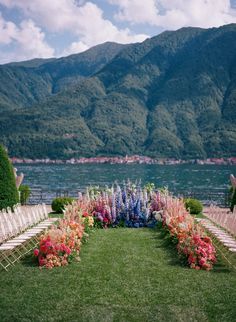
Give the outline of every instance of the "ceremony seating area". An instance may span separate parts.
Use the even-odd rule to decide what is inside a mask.
[[[235,208],[232,214],[229,210],[225,208],[220,208],[216,206],[211,205],[209,208],[205,209],[204,213],[205,219],[199,218],[196,220],[199,221],[203,227],[213,235],[215,239],[215,243],[223,245],[231,254],[236,253],[236,210]]]
[[[231,235],[236,236],[236,209],[235,207],[233,213],[229,212],[229,210],[224,208],[220,208],[216,206],[211,205],[205,213],[204,211],[204,215],[217,225],[221,226],[222,227],[230,233]]]
[[[5,210],[0,211],[0,264],[6,271],[12,265],[29,252],[37,245],[38,241],[38,237],[41,233],[55,222],[58,218],[48,218],[48,212],[45,204],[41,204],[43,205],[39,205],[28,207],[16,206],[13,211],[9,208]]]
[[[205,228],[212,234],[216,237],[216,239],[226,247],[230,252],[235,253],[236,253],[236,240],[229,234],[223,230],[219,227],[215,226],[211,221],[207,219],[204,219],[200,221],[204,228]]]

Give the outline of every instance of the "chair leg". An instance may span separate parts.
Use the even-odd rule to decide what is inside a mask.
[[[9,265],[7,265],[7,267],[11,265],[13,265],[14,267],[16,260],[17,262],[18,257],[15,254],[15,250],[13,249],[11,250],[5,250],[1,251],[1,263],[2,261],[2,260],[9,263]]]
[[[12,265],[5,253],[6,252],[2,251],[0,253],[0,264],[6,272],[7,270],[8,272],[8,267]]]

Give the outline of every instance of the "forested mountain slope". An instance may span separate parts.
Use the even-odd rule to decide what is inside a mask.
[[[11,64],[0,66],[0,141],[8,147],[11,155],[30,157],[66,158],[84,156],[107,155],[142,154],[159,157],[202,158],[213,156],[231,156],[236,154],[236,24],[231,24],[223,27],[207,29],[193,28],[185,28],[172,32],[165,32],[142,43],[123,45],[108,43],[92,48],[84,53],[50,61],[30,63],[30,67],[24,64]]]

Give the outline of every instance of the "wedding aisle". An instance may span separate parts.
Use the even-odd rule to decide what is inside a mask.
[[[0,277],[1,288],[0,297],[0,321],[132,321],[232,321],[235,315],[235,304],[232,300],[236,298],[236,274],[228,269],[219,261],[211,272],[203,271],[196,271],[180,264],[175,247],[164,237],[162,232],[157,229],[140,228],[140,229],[117,228],[113,229],[100,229],[92,233],[89,240],[81,249],[81,262],[58,268],[52,270],[40,269],[36,266],[32,266],[32,262],[25,261],[16,265],[9,273],[1,272]]]

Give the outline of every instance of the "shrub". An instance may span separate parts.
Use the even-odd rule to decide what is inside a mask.
[[[16,183],[12,164],[8,157],[7,153],[5,149],[1,144],[0,147],[0,209],[4,209],[8,207],[12,207],[19,202],[19,195],[18,191],[16,187]]]
[[[29,198],[30,194],[30,190],[29,186],[25,185],[21,185],[19,188],[20,196],[20,201],[21,205],[26,205],[27,202]]]
[[[73,202],[73,198],[67,197],[58,197],[56,198],[52,201],[52,202],[51,206],[53,211],[57,213],[63,213],[64,207],[67,205],[72,203]]]
[[[185,205],[186,209],[190,211],[190,214],[197,214],[201,213],[203,209],[203,205],[202,204],[199,200],[195,199],[192,199],[190,198],[185,200]]]

